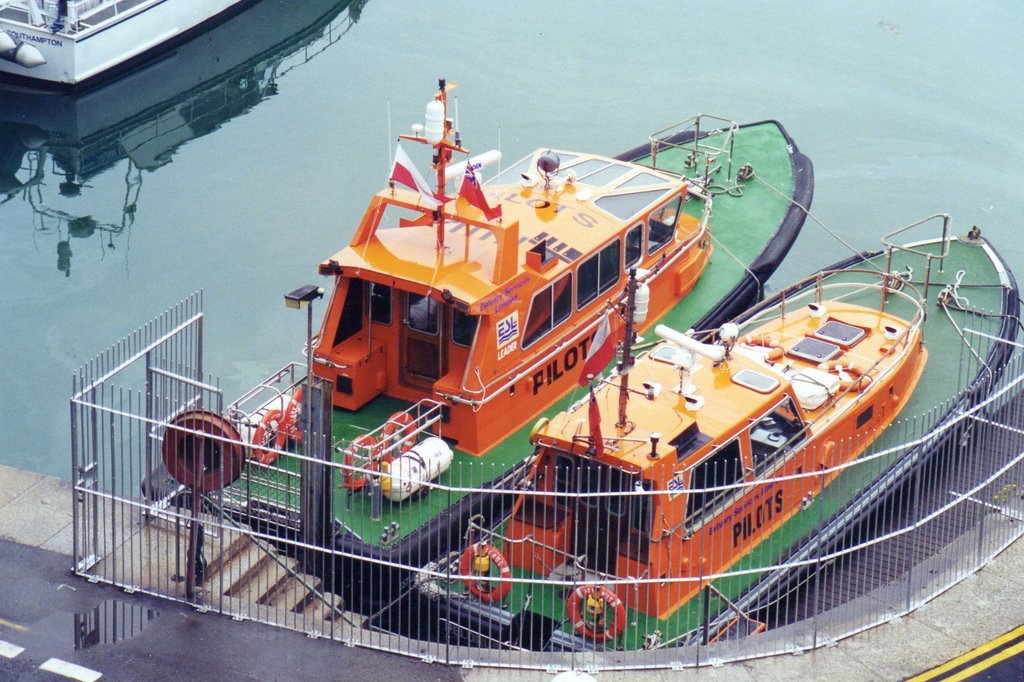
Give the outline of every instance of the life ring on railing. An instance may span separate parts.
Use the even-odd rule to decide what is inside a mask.
[[[299,386],[292,395],[284,411],[284,418],[278,436],[278,449],[283,448],[288,440],[298,443],[302,443],[302,430],[301,423],[303,404],[303,387]]]
[[[745,336],[741,339],[741,343],[748,346],[760,348],[765,351],[765,357],[768,362],[775,362],[781,360],[784,355],[785,351],[783,347],[769,336],[764,334],[753,334]]]
[[[866,374],[856,365],[834,361],[819,364],[818,369],[839,375],[846,374],[850,379],[840,379],[840,389],[844,391],[848,390],[852,390],[856,392],[861,392],[871,385],[871,377]]]
[[[381,431],[380,437],[381,443],[387,446],[392,439],[404,439],[401,449],[402,453],[409,451],[415,444],[413,437],[416,430],[413,417],[407,412],[401,411],[392,414],[388,419]]]
[[[625,605],[613,591],[604,586],[583,585],[576,588],[567,599],[566,612],[568,618],[577,632],[587,638],[599,642],[617,638],[623,631],[626,621]],[[608,623],[608,609],[612,610],[612,622]]]
[[[469,591],[482,601],[487,603],[500,602],[510,591],[512,583],[504,581],[493,584],[488,580],[492,566],[497,567],[501,578],[511,578],[511,572],[507,561],[498,548],[488,542],[477,542],[466,548],[461,557],[460,564],[460,572]]]
[[[283,445],[281,432],[285,414],[279,409],[271,409],[264,414],[253,436],[252,441],[253,448],[252,457],[262,464],[267,465],[273,464],[279,454],[272,449],[275,448],[280,449]]]
[[[343,459],[344,468],[342,473],[344,487],[354,492],[359,491],[371,481],[367,472],[377,472],[380,467],[377,457],[378,449],[376,440],[368,434],[364,434],[355,438],[345,451]],[[358,470],[355,458],[365,459],[364,455],[360,453],[360,449],[364,453],[368,453],[369,459],[363,471]]]

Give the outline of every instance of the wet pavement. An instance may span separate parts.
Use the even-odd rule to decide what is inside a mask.
[[[58,676],[39,667],[54,658],[103,677],[80,676],[74,679],[141,680],[415,680],[422,682],[460,679],[459,670],[387,654],[350,647],[251,622],[237,622],[226,616],[199,612],[187,606],[142,595],[131,595],[110,586],[89,583],[70,574],[70,557],[0,539],[0,680],[58,680]],[[4,644],[24,650],[12,658],[6,657]]]

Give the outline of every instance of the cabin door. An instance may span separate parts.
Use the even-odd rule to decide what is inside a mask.
[[[436,380],[444,374],[447,354],[444,342],[444,311],[446,307],[431,297],[406,292],[403,296],[403,321],[401,337],[401,355],[400,380],[403,384],[429,391]]]
[[[581,469],[579,491],[584,494],[576,498],[576,527],[574,531],[574,554],[585,555],[587,568],[608,573],[615,573],[620,544],[629,537],[629,504],[632,498],[626,495],[614,494],[622,491],[625,478],[623,472],[585,460]]]

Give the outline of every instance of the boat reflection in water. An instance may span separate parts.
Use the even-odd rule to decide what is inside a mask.
[[[278,80],[293,68],[307,62],[339,40],[357,22],[365,2],[265,0],[178,49],[118,79],[81,92],[67,93],[0,83],[0,206],[20,196],[31,206],[35,232],[57,235],[57,268],[70,277],[72,252],[71,240],[100,236],[103,251],[115,249],[118,236],[129,231],[135,221],[144,174],[166,165],[181,145],[211,132],[277,92]],[[88,186],[89,180],[121,163],[126,158],[124,199],[118,219],[101,219],[69,209]]]

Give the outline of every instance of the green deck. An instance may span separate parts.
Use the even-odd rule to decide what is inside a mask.
[[[742,278],[746,267],[754,260],[778,229],[786,214],[795,187],[789,143],[775,123],[767,122],[739,129],[734,140],[733,182],[726,181],[724,170],[715,175],[716,182],[728,186],[736,185],[735,172],[744,164],[752,164],[759,179],[743,183],[741,197],[723,193],[715,196],[711,226],[714,249],[711,261],[693,291],[662,318],[664,322],[685,330],[725,296]],[[444,490],[414,498],[402,503],[384,502],[381,518],[373,521],[370,515],[371,496],[365,491],[354,493],[339,487],[335,502],[337,518],[366,542],[379,543],[382,532],[399,524],[385,544],[390,544],[410,534],[468,492]],[[456,450],[452,467],[434,483],[444,487],[474,488],[501,475],[531,453],[528,437],[532,422],[523,426],[480,458]],[[336,439],[346,441],[384,423],[390,414],[408,406],[397,400],[378,398],[356,413],[334,410],[334,432]],[[657,168],[683,173],[685,152],[677,148],[662,148],[657,157]],[[546,410],[545,414],[553,414],[564,409],[582,393],[573,390]],[[685,210],[699,217],[702,203],[692,199]],[[650,156],[637,161],[650,164]]]

